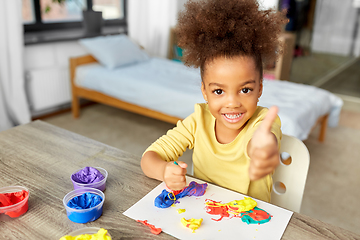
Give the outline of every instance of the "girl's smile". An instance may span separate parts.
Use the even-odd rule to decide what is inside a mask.
[[[215,128],[216,137],[220,143],[227,143],[233,140],[243,128],[254,113],[257,107],[257,102],[262,92],[262,85],[259,72],[256,68],[254,59],[246,56],[240,56],[231,58],[220,57],[215,59],[206,65],[203,77],[202,88],[202,92],[205,99],[208,103],[209,109],[211,113],[216,119]]]
[[[235,123],[241,121],[241,120],[244,115],[243,113],[226,113],[222,114],[226,121],[230,122],[231,123]]]

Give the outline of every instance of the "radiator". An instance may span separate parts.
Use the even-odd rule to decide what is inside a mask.
[[[35,69],[27,71],[26,74],[27,92],[30,104],[31,110],[35,111],[39,111],[44,110],[58,106],[63,104],[70,103],[71,99],[70,88],[70,82],[69,71],[67,67],[60,67],[56,68]]]

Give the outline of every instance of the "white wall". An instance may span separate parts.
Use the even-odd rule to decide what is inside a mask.
[[[264,9],[268,9],[273,8],[278,9],[279,0],[258,0],[258,1],[262,7]]]
[[[356,17],[357,17],[357,9],[353,7],[353,0],[317,0],[315,14],[315,20],[312,41],[312,52],[320,52],[344,55],[351,55],[351,45],[353,42],[353,35]],[[355,41],[356,46],[355,47],[356,55],[359,55],[359,36]]]
[[[85,55],[89,53],[76,41],[67,41],[65,42],[45,43],[25,46],[24,59],[26,90],[30,106],[31,114],[32,116],[41,115],[42,112],[47,112],[48,109],[55,108],[64,104],[69,104],[71,101],[71,94],[69,68],[69,58],[71,57]]]
[[[356,40],[354,44],[354,50],[353,55],[357,57],[360,56],[360,17],[358,14],[357,18],[359,18],[358,21],[359,21],[358,26]],[[360,2],[359,0],[359,6],[357,7],[360,7]],[[359,12],[359,9],[358,10]]]

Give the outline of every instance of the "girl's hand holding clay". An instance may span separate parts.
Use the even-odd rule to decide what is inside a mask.
[[[168,162],[165,167],[164,172],[164,181],[168,188],[172,190],[180,190],[186,187],[186,180],[185,175],[187,172],[186,167],[187,169],[187,164],[184,162],[180,161],[176,163],[174,162]]]

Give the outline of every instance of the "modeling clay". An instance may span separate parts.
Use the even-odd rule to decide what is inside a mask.
[[[77,223],[86,223],[92,221],[94,221],[99,218],[102,214],[103,208],[103,203],[102,205],[103,198],[100,196],[96,194],[88,192],[86,192],[81,195],[77,196],[73,198],[67,203],[67,207],[74,209],[72,210],[68,210],[67,208],[67,215],[70,220]],[[83,210],[86,209],[85,211]]]
[[[155,206],[161,208],[165,208],[169,207],[177,201],[175,200],[182,198],[186,196],[200,196],[204,195],[207,187],[207,183],[201,184],[199,184],[194,181],[192,181],[188,186],[181,190],[174,193],[175,192],[168,192],[165,188],[160,195],[156,197],[155,202]]]
[[[77,196],[71,199],[67,204],[68,207],[75,209],[86,209],[91,208],[96,206],[102,202],[102,197],[98,195],[88,192],[85,193],[79,196]]]
[[[163,231],[162,230],[161,228],[156,228],[154,225],[147,223],[147,220],[141,221],[143,220],[137,220],[137,222],[140,222],[144,224],[144,225],[149,227],[151,231],[151,233],[158,235],[159,234]]]
[[[244,200],[235,200],[228,203],[222,204],[222,203],[207,199],[205,200],[205,204],[207,205],[206,209],[209,214],[220,215],[221,215],[220,221],[223,217],[228,217],[231,215],[229,214],[237,215],[242,212],[248,211],[254,208],[258,204],[254,200],[248,197],[245,197]]]
[[[0,193],[0,207],[4,207],[16,204],[20,202],[26,198],[28,194],[28,192],[24,190],[21,190],[23,191],[8,193]]]
[[[252,199],[248,197],[245,197],[244,200],[235,200],[228,203],[223,204],[219,202],[208,199],[207,198],[205,202],[206,206],[205,208],[207,213],[214,215],[220,215],[220,219],[212,219],[219,222],[221,220],[225,217],[237,217],[241,218],[243,222],[250,224],[262,224],[267,222],[271,220],[271,215],[265,211],[257,207],[257,203]]]
[[[60,240],[111,240],[111,238],[108,234],[107,236],[107,230],[106,230],[102,228],[96,233],[94,234],[83,234],[75,236],[73,236],[67,235],[60,238]]]
[[[270,221],[271,219],[271,215],[262,209],[255,207],[254,209],[247,212],[241,213],[241,217],[242,221],[247,223],[248,224],[262,224]]]
[[[17,204],[24,200],[28,196],[28,192],[24,190],[21,190],[23,191],[8,193],[0,193],[0,207],[5,207]],[[5,214],[13,218],[14,218],[18,217],[28,211],[28,202],[26,201],[23,206],[19,207],[20,208],[13,211],[9,211],[5,212]]]
[[[100,171],[95,168],[91,167],[86,167],[75,173],[71,176],[74,181],[78,183],[85,184],[94,183],[99,182],[104,179],[104,177]]]
[[[183,209],[177,209],[177,212],[180,214],[185,212],[187,210]]]
[[[186,220],[184,217],[183,219],[182,217],[181,222],[184,226],[189,228],[193,230],[193,234],[194,233],[196,232],[194,231],[200,227],[203,220],[202,218],[198,219],[190,218],[192,219]]]

